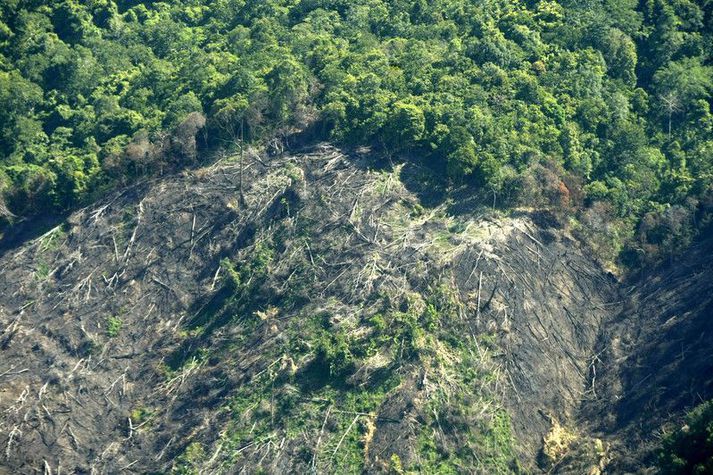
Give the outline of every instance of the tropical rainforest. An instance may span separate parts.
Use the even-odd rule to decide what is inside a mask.
[[[686,245],[708,221],[713,180],[713,2],[709,0],[435,0],[184,0],[173,2],[122,0],[61,1],[5,0],[0,11],[0,230],[38,215],[62,214],[136,178],[194,164],[198,150],[247,144],[286,143],[296,134],[348,146],[370,146],[386,156],[421,162],[449,186],[468,186],[501,207],[548,206],[564,213],[606,261],[633,265],[670,255]]]

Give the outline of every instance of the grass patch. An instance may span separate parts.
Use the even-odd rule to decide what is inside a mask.
[[[114,338],[118,336],[123,326],[123,321],[117,316],[112,316],[106,319],[106,335],[110,338]]]
[[[133,410],[130,415],[133,424],[136,425],[141,424],[145,422],[153,415],[153,411],[150,410],[144,407],[140,407]]]
[[[51,270],[50,266],[44,261],[40,260],[37,265],[35,269],[34,274],[35,279],[41,282],[46,281],[49,277]]]
[[[171,474],[178,475],[196,475],[200,474],[200,464],[206,457],[206,453],[204,447],[198,442],[192,442],[177,459]]]

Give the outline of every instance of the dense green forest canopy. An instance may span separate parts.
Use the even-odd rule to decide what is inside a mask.
[[[495,195],[503,205],[549,206],[570,212],[572,223],[613,259],[620,254],[633,260],[684,245],[703,224],[713,181],[713,0],[234,0],[185,0],[170,2],[123,0],[5,0],[0,7],[0,214],[6,225],[24,217],[71,208],[113,186],[150,172],[193,161],[198,147],[233,143],[242,135],[254,143],[308,129],[315,139],[328,139],[344,145],[371,145],[382,152],[427,164],[432,173]]]

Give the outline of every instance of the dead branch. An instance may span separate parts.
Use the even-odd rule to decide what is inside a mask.
[[[173,435],[160,452],[155,458],[154,460],[157,461],[159,461],[163,456],[165,452],[175,439],[175,435],[174,437]]]
[[[317,457],[326,424],[332,408],[331,404],[327,409],[326,413],[315,448],[311,462],[312,472],[316,474],[316,467]]]
[[[105,396],[109,395],[112,391],[115,386],[120,380],[124,380],[124,385],[122,385],[122,387],[125,385],[126,373],[128,371],[128,367],[124,369],[124,373],[119,376],[110,386],[104,393]],[[123,396],[123,389],[121,393],[120,391],[120,396]]]
[[[11,451],[12,445],[16,436],[22,437],[22,431],[20,431],[18,427],[15,425],[8,435],[8,440],[5,455],[6,455],[6,459],[9,459]]]
[[[361,415],[357,414],[340,439],[339,442],[336,447],[332,454],[333,459],[336,455],[344,440],[348,434],[351,429],[361,416]]]
[[[71,428],[71,426],[67,425],[67,430],[70,436],[75,449],[76,449],[81,445],[78,439],[74,433]]]
[[[115,259],[115,263],[118,263],[120,259],[119,257],[119,253],[117,243],[115,238],[114,233],[112,233],[112,237],[114,252]]]
[[[134,429],[133,423],[131,417],[127,417],[129,429],[129,434],[127,438],[124,440],[129,440],[131,439],[133,435]]]
[[[95,225],[99,219],[106,210],[110,205],[112,203],[110,203],[94,210],[90,215],[90,220],[91,218],[94,222]]]
[[[207,467],[211,467],[217,458],[221,451],[223,447],[223,441],[221,440],[217,445],[216,449],[210,459],[206,462],[205,466]],[[224,436],[223,432],[220,437]]]
[[[152,279],[153,281],[171,292],[175,294],[177,294],[175,290],[167,284],[166,284],[160,280],[155,276],[153,276]]]
[[[122,471],[129,469],[131,467],[137,463],[138,463],[138,459],[121,468]]]
[[[132,235],[124,253],[123,257],[124,265],[128,262],[130,255],[131,250],[135,241],[139,226],[140,226],[144,210],[143,209],[143,205],[145,198],[139,202],[138,207],[137,220],[136,225],[133,230]]]
[[[21,370],[15,371],[13,370],[17,367],[13,365],[10,369],[0,374],[0,377],[11,375],[15,375],[24,373],[28,371],[30,370],[27,368]]]

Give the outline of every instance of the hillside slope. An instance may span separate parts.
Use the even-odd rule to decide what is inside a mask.
[[[625,308],[608,325],[603,326],[596,361],[599,374],[596,380],[596,395],[584,404],[581,417],[589,421],[593,431],[612,440],[617,472],[634,471],[657,462],[654,456],[664,426],[666,432],[679,427],[680,413],[713,398],[713,241],[709,240],[689,250],[686,256],[655,271],[648,272],[632,282],[626,293]]]
[[[656,281],[627,293],[552,219],[540,212],[499,217],[488,211],[455,213],[446,202],[424,210],[417,197],[428,191],[404,186],[424,171],[405,165],[380,170],[367,153],[350,155],[324,144],[301,154],[271,160],[251,156],[242,180],[240,168],[234,160],[133,187],[72,215],[63,225],[0,256],[0,428],[0,473],[68,472],[81,473],[152,473],[326,472],[351,473],[411,470],[427,473],[450,470],[481,473],[572,469],[604,467],[613,455],[640,463],[647,455],[625,449],[640,426],[640,395],[612,406],[618,386],[629,395],[665,383],[680,397],[684,383],[671,376],[637,383],[641,365],[656,366],[652,349],[666,344],[668,327],[684,336],[698,328],[669,318],[703,289],[699,285],[676,297],[678,279]],[[640,310],[662,318],[652,337],[637,325]],[[675,411],[694,401],[668,398],[660,410]],[[571,432],[579,443],[553,444],[552,434]],[[691,310],[705,327],[711,302]],[[688,367],[692,378],[706,374],[706,359]],[[613,444],[614,451],[594,449],[591,434]],[[677,271],[703,280],[711,266]],[[671,308],[659,306],[658,285],[668,289]],[[616,361],[598,380],[599,361]],[[710,349],[710,344],[699,340],[696,359]],[[575,462],[566,458],[570,445],[577,448]],[[676,359],[672,347],[659,357]],[[599,425],[601,411],[614,414]],[[699,381],[701,389],[710,390],[710,381]],[[625,359],[643,361],[629,367]]]

